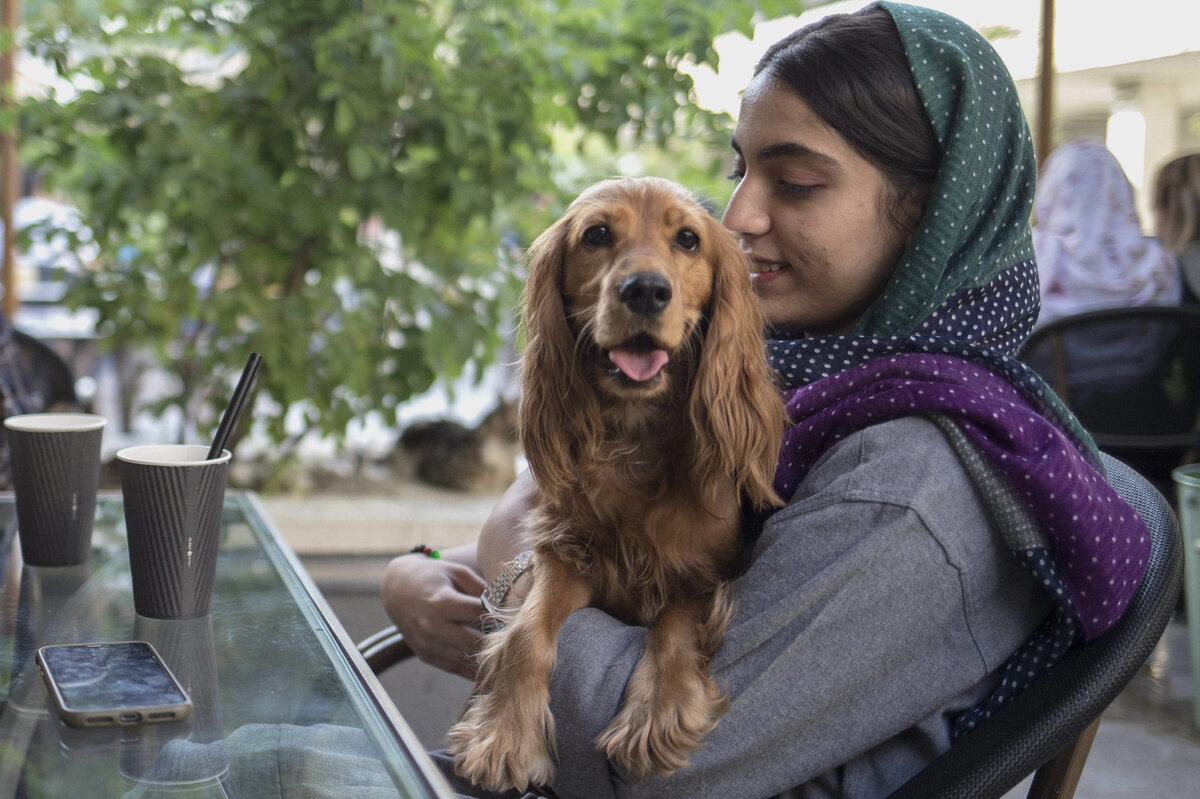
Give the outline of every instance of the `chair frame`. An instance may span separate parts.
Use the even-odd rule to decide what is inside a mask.
[[[378,674],[398,663],[411,657],[414,653],[397,627],[393,625],[383,629],[369,636],[358,643],[356,647],[374,674]]]

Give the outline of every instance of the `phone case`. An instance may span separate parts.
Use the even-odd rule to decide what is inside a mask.
[[[143,640],[44,646],[38,650],[36,660],[56,711],[67,725],[77,728],[120,726],[183,720],[191,713],[193,705],[185,690],[151,645]],[[65,663],[53,650],[68,657]]]

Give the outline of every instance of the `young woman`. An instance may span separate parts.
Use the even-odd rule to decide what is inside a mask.
[[[1148,543],[1142,523],[1103,481],[1088,438],[1036,378],[1011,357],[1038,315],[1038,285],[1028,223],[1036,174],[1031,142],[1011,79],[993,49],[971,28],[940,12],[883,2],[858,13],[827,18],[777,43],[763,56],[745,95],[733,138],[735,190],[723,221],[742,237],[753,281],[772,329],[768,348],[794,422],[781,453],[776,487],[788,504],[768,518],[752,541],[750,567],[736,582],[737,614],[710,666],[733,704],[685,768],[669,776],[630,780],[613,770],[591,743],[615,714],[646,634],[591,608],[574,613],[562,630],[551,693],[557,727],[558,777],[546,792],[563,797],[813,796],[886,796],[1055,660],[1072,641],[1093,636],[1115,621],[1144,570]],[[514,525],[536,487],[527,475],[508,492],[473,553],[459,551],[460,565],[398,558],[384,580],[385,603],[424,657],[462,671],[478,601],[473,594],[522,548]]]

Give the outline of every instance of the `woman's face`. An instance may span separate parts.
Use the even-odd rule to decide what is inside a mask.
[[[842,136],[826,124],[794,90],[762,73],[746,89],[732,143],[735,152],[734,179],[739,180],[722,221],[739,235],[752,263],[751,280],[771,326],[812,336],[849,332],[882,291],[912,232],[899,229],[883,212],[882,198],[890,186],[883,172],[855,152]]]

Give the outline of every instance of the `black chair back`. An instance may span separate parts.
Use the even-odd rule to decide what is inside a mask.
[[[1093,311],[1059,319],[1034,332],[1019,352],[1019,357],[1042,375],[1093,436],[1099,448],[1114,455],[1150,479],[1164,494],[1170,491],[1170,470],[1181,464],[1200,460],[1200,307],[1144,306]]]

